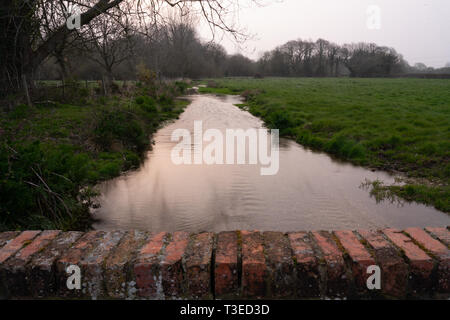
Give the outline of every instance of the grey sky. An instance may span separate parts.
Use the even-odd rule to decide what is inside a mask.
[[[260,8],[253,5],[241,5],[240,15],[234,18],[243,27],[247,29],[248,33],[255,34],[255,38],[238,48],[235,43],[226,37],[221,39],[221,43],[225,46],[229,53],[240,52],[253,58],[259,57],[260,53],[271,49],[288,41],[300,38],[314,40],[321,38],[340,44],[361,41],[370,42],[393,47],[404,56],[410,64],[422,62],[430,66],[441,67],[450,61],[450,0],[271,0],[265,0],[266,6]],[[372,30],[367,27],[367,8],[371,5],[377,5],[381,10],[381,30]],[[201,27],[201,35],[208,39],[207,28]]]

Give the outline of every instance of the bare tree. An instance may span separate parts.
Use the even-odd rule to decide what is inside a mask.
[[[349,44],[341,46],[322,39],[315,41],[316,42],[300,40],[290,41],[283,45],[278,47],[271,51],[264,54],[258,63],[261,73],[268,75],[283,76],[338,76],[347,70],[344,74],[363,77],[372,76],[388,76],[397,73],[401,73],[407,64],[399,54],[394,49],[386,47],[380,47],[375,44],[367,43]]]
[[[230,33],[237,39],[245,39],[245,34],[227,20],[227,16],[233,13],[238,0],[213,0],[193,1],[171,0],[3,0],[0,9],[0,60],[2,64],[0,68],[0,86],[3,94],[16,90],[22,86],[22,75],[26,76],[27,81],[31,84],[35,71],[40,64],[51,55],[58,51],[58,47],[67,40],[68,36],[78,30],[67,27],[66,22],[71,7],[80,10],[79,27],[83,29],[98,17],[110,14],[112,8],[129,18],[140,32],[144,33],[158,25],[164,25],[166,18],[166,13],[172,10],[177,10],[184,15],[194,15],[201,16],[211,26],[211,30],[219,29]]]
[[[126,16],[120,15],[120,12],[116,12],[114,19],[109,18],[114,14],[110,13],[108,16],[100,16],[88,25],[80,43],[85,57],[97,63],[105,72],[107,83],[107,87],[111,86],[114,79],[113,73],[114,69],[132,56],[133,52],[133,47],[135,43],[132,32],[132,28]],[[110,11],[117,11],[113,9]]]

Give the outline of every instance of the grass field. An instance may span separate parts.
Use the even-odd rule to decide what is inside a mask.
[[[404,173],[408,178],[403,186],[385,186],[374,183],[372,192],[384,193],[388,191],[410,201],[416,201],[431,205],[445,212],[450,213],[450,80],[402,79],[300,78],[275,78],[259,79],[231,78],[202,81],[209,87],[199,89],[204,93],[233,94],[242,94],[246,99],[244,106],[254,115],[263,119],[268,127],[280,129],[282,135],[291,137],[301,144],[314,149],[323,151],[356,164],[391,171]]]

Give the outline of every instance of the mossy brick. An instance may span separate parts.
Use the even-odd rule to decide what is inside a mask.
[[[312,245],[311,237],[305,232],[297,232],[295,233],[289,233],[288,237],[289,239],[295,261],[296,275],[296,292],[295,296],[298,298],[320,298],[320,280],[319,261]]]
[[[0,233],[0,248],[1,248],[8,243],[13,239],[18,236],[20,232],[16,231],[8,231]]]
[[[343,253],[338,246],[332,235],[326,231],[312,231],[313,238],[321,250],[326,267],[326,288],[325,295],[328,297],[337,297],[339,298],[347,296],[349,291],[349,280],[346,272],[345,263],[343,257]]]
[[[0,264],[2,264],[9,258],[19,251],[23,247],[31,242],[41,231],[22,231],[18,236],[11,240],[6,243],[0,250]]]
[[[136,283],[137,295],[142,298],[155,299],[163,299],[164,295],[162,289],[162,281],[160,271],[160,264],[164,247],[169,234],[165,232],[154,234],[152,234],[146,243],[139,252],[135,263],[133,267],[133,276],[136,277],[132,280]]]
[[[430,227],[425,228],[426,232],[427,231],[442,242],[448,247],[450,247],[450,231],[446,228]]]
[[[391,228],[382,230],[383,232],[394,245],[401,249],[404,255],[408,260],[408,264],[410,269],[409,295],[418,296],[430,291],[433,285],[432,272],[433,272],[434,264],[433,259],[429,256],[407,236],[400,230]]]
[[[268,287],[269,291],[268,293],[271,298],[278,299],[284,299],[293,297],[295,294],[295,268],[291,246],[286,234],[279,232],[264,232],[263,234],[265,255],[266,257],[266,264],[268,268]]]
[[[120,242],[105,262],[105,286],[107,294],[110,297],[116,299],[134,298],[137,291],[132,268],[139,252],[148,239],[150,234],[148,232],[133,230],[127,232],[122,238]]]
[[[409,273],[408,266],[402,257],[400,251],[384,237],[382,231],[364,230],[358,230],[358,234],[365,240],[374,253],[376,262],[380,266],[381,272],[381,293],[387,297],[398,298],[404,298],[407,293],[408,279]]]
[[[367,282],[368,277],[372,274],[367,273],[368,267],[375,265],[375,261],[370,253],[358,239],[355,234],[351,231],[345,230],[335,231],[334,234],[338,239],[340,243],[347,253],[351,261],[351,265],[352,273],[354,281],[355,288],[358,295],[365,293],[368,293]]]
[[[237,298],[239,294],[238,263],[238,238],[236,232],[222,232],[217,235],[217,240],[215,260],[214,278],[215,280],[215,296],[220,299],[233,298]]]
[[[91,251],[101,242],[106,233],[103,231],[89,231],[81,237],[67,250],[60,256],[56,263],[57,295],[64,298],[87,298],[87,294],[86,290],[83,290],[83,284],[84,280],[81,276],[81,283],[82,287],[79,289],[69,289],[67,286],[67,281],[70,275],[67,272],[67,268],[73,265],[79,267],[82,275],[81,263],[84,257],[88,256]]]
[[[176,232],[172,234],[170,241],[167,246],[161,264],[161,268],[162,286],[166,299],[178,299],[187,295],[187,284],[185,280],[185,275],[183,269],[182,260],[187,248],[190,237],[188,232]]]
[[[268,269],[267,271],[266,261],[264,253],[263,238],[261,233],[256,231],[253,232],[249,231],[241,231],[242,243],[242,297],[246,299],[261,299],[265,297],[267,287],[266,280]]]
[[[450,293],[450,251],[447,246],[435,239],[430,236],[427,232],[422,229],[418,228],[408,228],[404,231],[415,241],[438,260],[437,275],[437,281],[438,291],[441,293]]]
[[[32,256],[47,246],[61,231],[56,231],[46,230],[48,231],[43,231],[33,239],[33,241],[23,248],[12,257],[9,258],[6,262],[1,265],[0,270],[4,280],[4,284],[7,288],[9,295],[16,297],[25,297],[31,295],[30,288],[28,284],[28,276],[26,268],[27,263],[30,261]]]
[[[82,289],[86,295],[92,299],[102,298],[106,296],[106,293],[103,285],[104,281],[104,271],[103,267],[105,261],[109,255],[117,245],[123,236],[125,232],[116,230],[107,232],[104,235],[96,245],[91,252],[84,256],[79,265],[82,272]]]
[[[187,297],[193,299],[211,299],[212,297],[211,278],[212,258],[214,235],[213,233],[202,233],[198,234],[195,234],[190,237],[190,240],[183,259],[183,265],[186,271],[186,279],[188,286],[188,290]]]
[[[74,243],[84,234],[81,232],[72,231],[59,234],[51,243],[42,250],[35,254],[30,262],[27,266],[28,281],[28,285],[31,291],[31,295],[35,298],[41,298],[54,296],[56,293],[56,260]]]

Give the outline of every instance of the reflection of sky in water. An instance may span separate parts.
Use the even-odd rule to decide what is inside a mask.
[[[333,160],[325,154],[310,152],[292,141],[280,139],[280,169],[276,176],[260,176],[260,165],[173,165],[169,154],[176,143],[170,141],[171,134],[176,128],[189,129],[192,133],[194,120],[203,120],[203,130],[214,127],[221,130],[236,128],[259,128],[263,125],[260,120],[232,105],[239,102],[232,97],[195,96],[191,104],[177,121],[158,131],[154,138],[156,143],[141,168],[124,176],[102,184],[100,202],[102,206],[95,214],[101,220],[94,226],[98,229],[141,229],[157,231],[173,231],[177,230],[196,231],[216,231],[246,229],[291,231],[296,230],[374,228],[379,227],[442,226],[450,224],[449,216],[434,209],[416,204],[407,204],[403,206],[387,201],[378,204],[360,185],[366,178],[372,180],[379,179],[391,184],[394,179],[385,173],[372,171]]]

